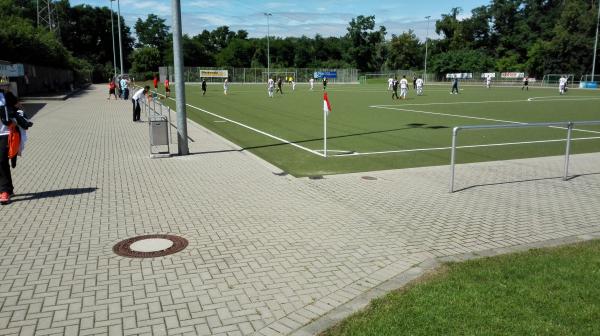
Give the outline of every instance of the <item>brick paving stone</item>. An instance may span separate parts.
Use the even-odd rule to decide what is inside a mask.
[[[29,334],[33,325],[37,334],[78,333],[82,335],[194,333],[200,335],[307,334],[301,327],[364,294],[366,299],[383,291],[375,287],[436,257],[494,254],[513,251],[516,246],[568,241],[567,237],[599,238],[600,226],[600,154],[573,155],[570,171],[578,176],[566,182],[561,181],[563,157],[556,157],[458,165],[456,193],[448,194],[449,167],[434,167],[369,173],[377,181],[364,181],[361,174],[327,176],[321,180],[275,176],[276,168],[190,121],[190,156],[151,160],[148,156],[148,123],[131,123],[130,101],[106,101],[103,87],[93,86],[83,94],[62,102],[49,102],[35,115],[27,149],[13,172],[17,194],[13,203],[0,209],[0,335]],[[190,246],[175,255],[149,260],[131,259],[113,255],[112,246],[124,238],[153,233],[174,234],[187,238]]]

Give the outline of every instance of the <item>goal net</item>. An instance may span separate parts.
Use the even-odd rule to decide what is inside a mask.
[[[574,83],[574,75],[572,74],[546,74],[548,75],[544,75],[542,85],[545,86],[556,86],[559,84],[560,78],[565,77],[567,78],[567,84],[568,86],[573,87]]]
[[[274,79],[277,83],[278,78],[282,79],[284,83],[288,82],[292,80],[297,81],[297,72],[295,71],[273,71],[268,74],[265,72],[262,73],[262,81],[266,83],[267,82],[268,82],[269,77]]]
[[[383,84],[387,85],[389,77],[390,78],[395,78],[393,77],[397,75],[396,74],[392,72],[390,73],[368,73],[364,75],[364,83],[369,84]]]
[[[581,81],[584,82],[600,81],[600,74],[593,75],[591,74],[586,74],[581,77]]]

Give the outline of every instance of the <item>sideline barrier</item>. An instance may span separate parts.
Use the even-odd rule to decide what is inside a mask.
[[[568,122],[534,123],[513,124],[507,125],[483,125],[461,126],[454,127],[452,135],[451,160],[450,193],[454,192],[455,171],[456,147],[458,132],[461,130],[490,129],[516,128],[549,127],[567,129],[566,146],[564,169],[563,181],[567,181],[568,173],[571,141],[573,128],[577,125],[600,125],[600,121],[580,121],[574,122],[570,121]]]

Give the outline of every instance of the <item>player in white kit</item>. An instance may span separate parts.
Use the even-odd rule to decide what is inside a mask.
[[[225,79],[223,84],[224,94],[227,95],[228,93],[229,84],[228,79]]]
[[[562,76],[559,81],[559,92],[561,95],[565,94],[566,89],[567,79],[566,77]]]
[[[418,78],[416,81],[416,85],[417,95],[419,95],[419,96],[423,95],[423,80],[422,78]]]
[[[274,97],[274,91],[275,83],[273,79],[271,78],[269,78],[268,83],[268,96],[272,98]]]
[[[400,80],[400,84],[401,94],[400,92],[401,99],[406,99],[408,88],[408,82],[405,75],[404,77]]]
[[[388,91],[392,90],[394,80],[393,78],[389,78],[388,81]]]
[[[311,92],[314,88],[314,78],[310,78],[309,80],[310,88]]]
[[[489,88],[491,87],[492,78],[490,74],[489,73],[486,77],[486,88],[490,89]]]

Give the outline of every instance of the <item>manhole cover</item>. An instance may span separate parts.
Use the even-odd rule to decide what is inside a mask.
[[[321,180],[325,178],[322,176],[316,175],[318,176],[309,176],[309,179],[312,180]]]
[[[367,180],[377,180],[377,179],[376,177],[368,176],[363,176],[362,179]]]
[[[156,234],[158,235],[147,235],[130,238],[117,243],[113,248],[113,252],[121,256],[136,258],[149,258],[160,257],[176,253],[186,248],[189,242],[184,238],[176,236]]]

